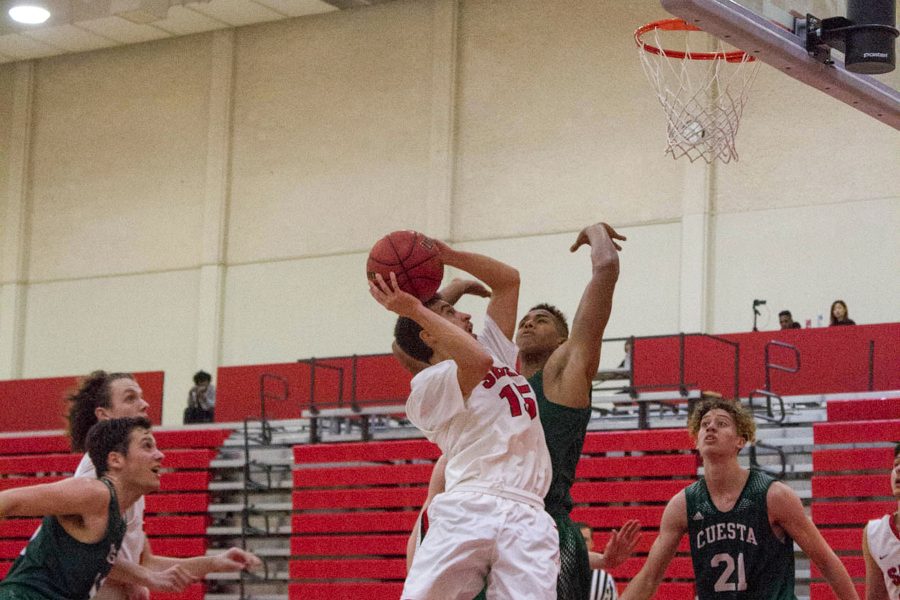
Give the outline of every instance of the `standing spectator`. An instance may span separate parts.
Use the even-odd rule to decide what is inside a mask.
[[[800,323],[794,321],[791,312],[788,310],[784,310],[779,313],[779,321],[781,330],[792,329],[797,329],[801,328]]]
[[[193,377],[194,387],[190,390],[188,398],[187,407],[184,413],[184,423],[211,423],[214,419],[215,395],[215,387],[211,382],[211,374],[201,370],[196,373]]]
[[[856,323],[850,319],[848,309],[846,303],[842,300],[836,300],[831,304],[830,317],[830,326],[855,325]]]

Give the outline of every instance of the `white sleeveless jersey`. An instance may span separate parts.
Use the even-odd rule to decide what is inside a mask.
[[[145,505],[145,499],[142,495],[132,506],[125,511],[124,517],[127,527],[116,561],[130,562],[139,564],[146,537],[143,531],[143,524]],[[98,592],[92,596],[92,600],[127,600],[127,592],[116,582],[106,579]],[[88,454],[84,454],[73,477],[85,477],[96,478],[96,470]]]
[[[867,541],[871,556],[880,568],[890,600],[900,600],[900,535],[894,525],[894,515],[886,515],[882,518],[869,521],[866,528]]]
[[[503,333],[490,317],[485,318],[485,330],[478,339],[494,358],[494,366],[481,383],[464,400],[457,378],[458,367],[452,359],[428,367],[414,377],[411,383],[411,393],[406,404],[407,417],[430,440],[438,445],[447,458],[445,491],[478,491],[522,501],[541,508],[551,480],[551,463],[538,413],[535,395],[525,377],[514,371],[517,348]]]

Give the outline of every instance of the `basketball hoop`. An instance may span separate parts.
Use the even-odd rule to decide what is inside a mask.
[[[634,34],[645,73],[654,87],[667,117],[667,153],[676,159],[685,155],[692,163],[700,157],[708,163],[718,159],[725,163],[738,159],[735,143],[735,137],[751,85],[758,71],[759,63],[744,51],[728,49],[722,40],[703,34],[705,40],[715,40],[715,50],[711,52],[692,52],[689,42],[689,34],[703,30],[680,19],[667,19],[650,23],[637,29]],[[666,49],[662,35],[683,32],[683,50]],[[644,41],[645,36],[651,38],[650,42]],[[667,41],[675,36],[666,35]]]

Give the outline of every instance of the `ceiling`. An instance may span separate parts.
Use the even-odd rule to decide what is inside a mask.
[[[43,25],[23,25],[12,21],[6,12],[12,0],[0,0],[0,63],[27,60],[193,34],[197,33],[384,3],[392,0],[91,0],[42,0],[53,16]]]

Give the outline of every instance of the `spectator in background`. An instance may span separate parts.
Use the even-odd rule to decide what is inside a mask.
[[[855,325],[856,323],[852,320],[849,317],[848,309],[846,303],[842,300],[836,300],[831,304],[830,317],[830,326]]]
[[[184,423],[211,423],[214,419],[215,395],[215,387],[211,382],[211,375],[207,372],[200,370],[193,376],[194,386],[189,393],[187,405],[184,414]]]
[[[781,330],[792,329],[797,329],[801,328],[800,323],[794,321],[791,312],[788,310],[784,310],[779,313],[779,321]]]
[[[624,342],[624,357],[617,368],[630,370],[632,367],[632,339],[630,338]]]

